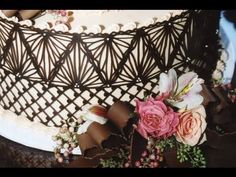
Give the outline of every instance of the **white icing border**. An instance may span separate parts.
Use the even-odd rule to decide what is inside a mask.
[[[80,27],[82,26],[78,26],[78,30],[74,29],[69,30],[68,27],[66,30],[66,27],[62,27],[62,24],[60,24],[56,25],[51,28],[50,29],[49,25],[43,24],[40,26],[34,25],[34,27],[43,30],[43,29],[52,30],[71,33],[71,34],[76,33],[83,33],[83,32],[87,34],[91,33],[91,32],[95,34],[98,33],[107,33],[109,34],[113,32],[117,32],[121,31],[132,30],[136,28],[140,28],[148,26],[157,22],[161,22],[169,20],[172,17],[179,15],[188,10],[170,10],[170,12],[162,16],[156,17],[151,17],[145,20],[143,23],[135,25],[133,25],[137,23],[135,21],[124,24],[120,25],[121,24],[112,24],[106,28],[102,29],[99,28],[100,24],[94,24],[94,26],[90,28],[85,27],[87,26]],[[5,16],[1,10],[0,11],[0,17],[1,17],[10,21],[14,21],[15,23],[24,24],[29,24],[29,22],[23,22],[27,20],[25,20],[20,22],[17,21],[19,20],[15,17],[11,17],[9,18]],[[96,12],[94,12],[95,16],[97,12],[98,16],[100,14],[104,14],[108,13],[109,10],[93,10]],[[114,10],[112,11],[118,12],[121,10]],[[118,29],[117,25],[118,26],[120,26],[120,28]],[[90,13],[92,12],[88,12],[86,13]],[[57,26],[60,25],[60,27]]]
[[[59,129],[60,128],[52,127],[48,127],[43,124],[39,122],[33,122],[27,119],[26,117],[22,116],[18,116],[14,113],[8,110],[4,110],[0,105],[0,135],[8,139],[23,145],[33,148],[46,151],[53,152],[53,151],[56,146],[56,142],[52,141],[52,136],[56,135],[58,133]],[[73,150],[73,154],[80,155],[81,155],[81,151],[79,147],[78,147]]]

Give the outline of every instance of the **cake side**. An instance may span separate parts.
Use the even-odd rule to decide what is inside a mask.
[[[33,121],[39,121],[48,126],[61,126],[61,120],[65,120],[71,117],[78,118],[78,113],[85,106],[93,104],[99,104],[103,106],[108,107],[117,100],[126,101],[133,103],[136,98],[140,98],[147,93],[157,94],[157,83],[160,72],[166,71],[172,67],[176,69],[179,74],[191,70],[195,70],[206,79],[210,78],[215,66],[213,66],[217,59],[211,52],[208,47],[215,47],[210,40],[205,38],[208,33],[209,28],[206,24],[207,18],[214,17],[214,13],[209,13],[202,11],[187,11],[179,15],[172,17],[167,21],[151,25],[147,27],[128,31],[109,34],[73,34],[30,28],[26,26],[22,26],[16,23],[1,19],[1,48],[3,52],[1,55],[1,104],[4,109],[9,109],[19,115],[23,115]],[[203,21],[205,25],[201,25]]]
[[[214,11],[210,12],[206,11],[187,11],[172,17],[167,21],[159,22],[132,30],[107,33],[71,33],[45,29],[43,30],[37,28],[31,27],[0,18],[0,33],[1,37],[0,44],[1,48],[0,63],[0,103],[4,109],[14,112],[14,114],[19,121],[25,118],[34,123],[41,122],[46,127],[62,127],[62,120],[67,120],[71,118],[78,119],[83,108],[89,105],[94,105],[98,104],[108,108],[115,102],[120,100],[129,102],[133,105],[136,98],[142,99],[145,94],[157,94],[158,90],[158,80],[160,72],[165,72],[174,67],[178,73],[184,73],[190,70],[196,71],[209,84],[213,72],[218,58],[217,29],[218,12]],[[211,18],[212,25],[208,25]],[[3,119],[9,117],[4,115]]]

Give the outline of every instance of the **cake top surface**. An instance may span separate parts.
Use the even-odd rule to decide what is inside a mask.
[[[68,32],[73,33],[101,33],[110,33],[114,32],[132,30],[136,28],[144,27],[157,22],[161,22],[167,20],[171,17],[181,14],[185,10],[45,10],[39,15],[34,18],[34,23],[30,20],[19,21],[16,17],[7,18],[1,11],[0,16],[2,17],[15,22],[18,22],[22,25],[33,26],[37,28],[44,29],[53,29],[56,31]]]

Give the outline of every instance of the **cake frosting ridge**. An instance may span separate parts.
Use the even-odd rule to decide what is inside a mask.
[[[187,10],[45,10],[39,17],[35,19],[34,26],[41,29],[53,29],[56,31],[69,32],[74,33],[79,33],[83,32],[88,33],[109,33],[121,31],[131,30],[137,28],[144,27],[154,23],[169,20],[170,17],[178,15]],[[13,17],[8,18],[0,11],[0,16],[7,19],[16,22],[20,21],[17,18]],[[28,20],[24,20],[19,22],[20,24],[30,26],[34,25]],[[71,17],[68,23],[68,13]],[[70,27],[67,26],[70,22]]]

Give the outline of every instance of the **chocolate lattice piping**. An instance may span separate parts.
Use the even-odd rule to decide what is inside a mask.
[[[218,28],[217,23],[219,13],[216,11],[209,12],[205,11],[186,11],[181,14],[170,18],[168,21],[158,22],[150,26],[127,31],[114,32],[110,34],[88,34],[66,33],[37,29],[32,27],[22,26],[16,23],[0,18],[0,105],[6,109],[9,109],[19,115],[23,115],[32,120],[38,120],[44,124],[50,126],[61,126],[61,120],[76,116],[83,106],[94,104],[99,104],[109,107],[115,101],[119,100],[133,103],[135,98],[143,98],[145,92],[157,94],[157,84],[160,73],[168,70],[172,67],[176,69],[179,74],[190,70],[194,70],[202,77],[206,80],[210,78],[215,66],[217,59],[217,51],[215,30]]]

